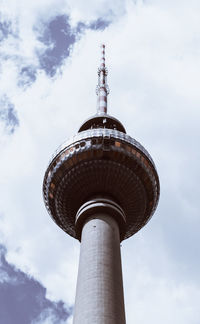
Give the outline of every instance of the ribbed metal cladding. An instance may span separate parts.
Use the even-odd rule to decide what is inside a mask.
[[[82,229],[81,246],[76,294],[73,324],[125,324],[125,316],[123,290],[121,262],[119,229],[117,222],[107,214],[97,213],[90,217],[86,222]]]
[[[119,203],[124,210],[127,220],[125,231],[120,231],[120,236],[121,240],[129,237],[135,233],[149,221],[157,205],[159,194],[159,182],[156,170],[152,159],[148,152],[136,141],[129,136],[121,132],[110,129],[94,129],[81,132],[62,145],[53,157],[46,172],[44,182],[44,195],[45,203],[50,214],[56,223],[64,230],[73,237],[78,238],[75,227],[75,217],[80,206],[94,195],[101,194],[112,197],[115,201]]]

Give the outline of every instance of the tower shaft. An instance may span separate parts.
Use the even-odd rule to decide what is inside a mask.
[[[76,292],[74,319],[74,324],[125,324],[125,316],[123,291],[122,272],[121,264],[120,243],[119,228],[115,219],[107,214],[98,212],[87,219],[82,229],[81,244],[78,277]]]

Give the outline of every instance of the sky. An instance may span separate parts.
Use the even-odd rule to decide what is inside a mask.
[[[96,112],[96,99],[97,69],[100,59],[100,44],[105,43],[109,85],[108,112],[122,122],[128,133],[142,144],[153,157],[160,178],[161,194],[158,207],[153,217],[145,227],[132,237],[122,242],[121,248],[127,324],[170,324],[200,324],[200,260],[199,256],[200,236],[199,190],[200,175],[199,168],[200,108],[200,2],[196,0],[142,0],[112,0],[108,1],[54,0],[0,0],[0,234],[0,324],[71,324],[75,293],[80,244],[61,230],[50,218],[43,203],[42,190],[43,177],[51,156],[60,144],[76,132],[84,120]]]

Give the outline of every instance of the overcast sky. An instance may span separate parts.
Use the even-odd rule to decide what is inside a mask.
[[[121,244],[127,324],[200,324],[200,258],[199,254],[200,238],[199,188],[200,178],[199,166],[200,162],[199,142],[200,130],[200,2],[196,0],[139,0],[100,0],[96,1],[88,0],[0,0],[0,193],[0,324],[71,324],[78,266],[79,242],[68,236],[51,220],[44,206],[42,195],[42,181],[49,159],[57,147],[67,138],[76,133],[82,122],[95,112],[96,106],[95,88],[97,83],[97,70],[100,54],[99,46],[103,41],[106,45],[106,63],[109,71],[108,80],[110,90],[108,112],[123,122],[128,134],[143,144],[152,156],[157,167],[161,185],[161,195],[158,208],[152,219],[139,233]]]

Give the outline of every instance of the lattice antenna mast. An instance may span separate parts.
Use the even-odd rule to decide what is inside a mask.
[[[108,72],[106,67],[105,64],[105,46],[103,43],[101,46],[101,61],[100,66],[98,69],[98,84],[96,89],[96,93],[98,97],[97,100],[97,114],[106,114],[107,112],[107,96],[109,93],[109,88],[107,84],[107,76]]]

